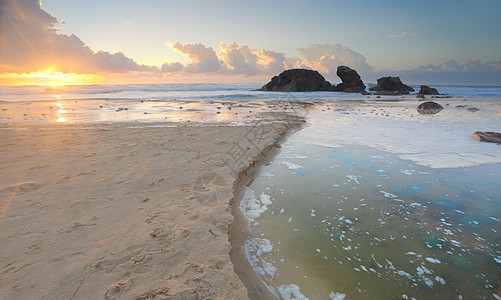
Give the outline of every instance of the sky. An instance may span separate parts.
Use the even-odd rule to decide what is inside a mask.
[[[455,1],[436,0],[408,1],[361,1],[301,1],[297,0],[279,1],[235,1],[215,0],[211,1],[111,0],[0,0],[0,84],[13,74],[31,74],[45,70],[76,74],[93,74],[107,83],[182,82],[261,82],[289,68],[309,68],[317,70],[334,83],[340,82],[335,73],[338,65],[347,65],[358,71],[366,82],[373,82],[381,76],[397,75],[411,83],[466,84],[501,85],[501,0]]]

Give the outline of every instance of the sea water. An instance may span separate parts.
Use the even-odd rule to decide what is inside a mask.
[[[262,85],[258,84],[171,84],[131,85],[122,85],[47,86],[0,86],[0,124],[19,125],[62,123],[74,124],[89,123],[134,122],[142,123],[175,122],[243,122],[248,117],[255,121],[254,115],[264,112],[285,110],[285,107],[279,107],[278,103],[292,103],[299,102],[318,103],[339,101],[339,107],[332,109],[341,109],[353,102],[362,105],[367,101],[405,99],[415,101],[415,93],[404,96],[382,96],[378,97],[334,92],[314,92],[284,93],[255,91]],[[465,100],[463,112],[475,102],[481,103],[501,99],[501,87],[437,86],[440,92],[456,99]],[[477,115],[482,115],[482,110]],[[418,90],[418,86],[413,87]]]
[[[436,115],[420,115],[415,108],[419,102],[411,98],[353,101],[326,101],[309,112],[307,126],[282,144],[281,152],[269,165],[262,167],[260,174],[245,190],[239,209],[248,219],[252,232],[245,242],[245,254],[256,274],[278,299],[499,299],[501,287],[501,149],[499,145],[475,141],[469,137],[475,130],[496,131],[501,130],[501,103],[499,98],[470,97],[437,100],[445,109]],[[474,112],[466,110],[467,106],[481,108]]]
[[[349,146],[334,149],[293,140],[285,143],[282,151],[270,165],[264,167],[260,176],[246,189],[239,209],[250,219],[252,233],[245,242],[246,255],[256,273],[275,295],[284,299],[400,299],[405,296],[421,299],[492,299],[501,285],[501,164],[491,164],[462,168],[432,169],[383,151],[361,146]]]

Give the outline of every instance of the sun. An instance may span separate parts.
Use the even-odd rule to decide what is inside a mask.
[[[4,83],[8,85],[36,85],[54,87],[72,85],[86,85],[99,83],[104,77],[92,74],[63,73],[58,71],[53,67],[47,67],[49,68],[30,73],[16,73],[0,74],[0,83]]]

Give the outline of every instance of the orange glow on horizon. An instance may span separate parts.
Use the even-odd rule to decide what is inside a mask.
[[[92,74],[65,73],[56,71],[54,67],[49,67],[47,68],[36,72],[28,73],[12,73],[0,74],[0,84],[7,85],[36,85],[53,87],[71,85],[87,85],[99,83],[104,77]]]

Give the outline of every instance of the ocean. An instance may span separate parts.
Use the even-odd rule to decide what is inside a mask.
[[[269,164],[262,166],[256,178],[247,184],[238,207],[252,230],[244,242],[245,256],[263,285],[278,299],[501,299],[501,183],[501,150],[500,145],[475,141],[469,137],[475,130],[501,132],[501,87],[435,86],[445,98],[430,99],[443,105],[443,110],[434,115],[422,115],[415,109],[419,103],[415,94],[400,96],[380,96],[326,92],[294,93],[258,92],[259,84],[164,84],[160,85],[110,85],[50,87],[26,86],[0,88],[0,126],[9,129],[19,129],[32,125],[86,124],[133,122],[140,126],[177,126],[181,124],[249,124],[272,110],[276,112],[279,103],[288,103],[288,113],[306,116],[307,124],[284,141],[279,154]]]
[[[98,85],[76,86],[0,86],[0,101],[41,101],[64,100],[128,100],[132,101],[141,100],[186,100],[191,99],[214,100],[235,100],[248,99],[271,100],[281,100],[298,99],[302,100],[321,99],[325,100],[332,99],[360,99],[360,94],[353,94],[326,92],[300,93],[254,92],[262,85],[252,84],[159,84],[155,85]],[[501,86],[434,86],[443,94],[455,97],[484,98],[501,98]],[[411,86],[418,91],[420,86]]]

